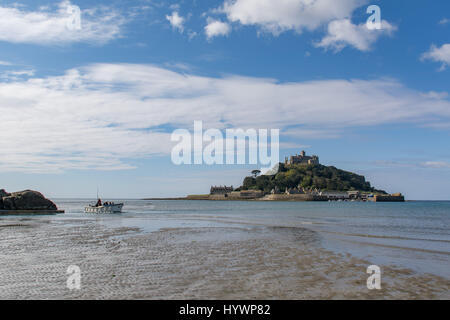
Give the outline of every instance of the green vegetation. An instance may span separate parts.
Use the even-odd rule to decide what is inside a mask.
[[[273,189],[278,188],[281,192],[288,188],[294,188],[317,189],[323,191],[359,191],[386,194],[385,191],[375,189],[366,181],[365,177],[357,174],[341,170],[331,166],[329,167],[318,164],[316,165],[290,165],[286,166],[281,163],[277,175],[269,176],[264,175],[255,177],[253,176],[244,178],[243,186],[239,189],[246,190],[261,190],[269,193]]]
[[[261,173],[261,171],[259,170],[254,170],[253,169],[252,174],[254,178],[258,177]]]

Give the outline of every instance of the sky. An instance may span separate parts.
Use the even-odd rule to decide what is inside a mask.
[[[371,1],[361,0],[132,0],[124,1],[60,0],[0,1],[0,187],[10,191],[35,189],[52,198],[93,198],[99,188],[103,198],[169,197],[208,193],[211,185],[240,185],[245,176],[259,165],[174,165],[170,155],[176,143],[170,138],[175,129],[193,130],[194,121],[202,121],[205,129],[280,129],[280,159],[306,149],[307,154],[317,154],[322,164],[362,174],[376,187],[392,193],[403,192],[409,200],[450,200],[450,2],[443,0],[428,1],[410,0]],[[369,29],[366,22],[373,12],[367,10],[370,5],[378,5],[381,15],[380,29]]]

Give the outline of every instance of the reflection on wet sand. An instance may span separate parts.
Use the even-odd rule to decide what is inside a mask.
[[[111,228],[91,220],[78,219],[61,221],[40,220],[13,222],[3,221],[0,230],[0,299],[232,299],[416,299],[449,298],[450,281],[437,275],[419,274],[405,268],[393,267],[382,267],[382,290],[368,290],[366,285],[368,261],[344,254],[334,253],[323,248],[321,234],[315,231],[300,227],[236,226],[192,228],[168,228],[149,233],[136,228],[126,227]],[[67,268],[71,265],[78,265],[81,269],[81,291],[71,291],[66,288]]]

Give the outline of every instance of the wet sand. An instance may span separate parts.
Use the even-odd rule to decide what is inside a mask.
[[[366,285],[369,262],[347,255],[330,252],[321,247],[321,234],[308,229],[297,227],[219,227],[166,229],[149,233],[136,228],[111,228],[91,220],[58,220],[25,218],[0,220],[0,299],[449,299],[450,280],[434,275],[416,273],[410,270],[394,266],[382,267],[382,290],[368,290]],[[69,265],[78,265],[81,269],[81,290],[70,291],[66,286],[67,276],[66,272]]]

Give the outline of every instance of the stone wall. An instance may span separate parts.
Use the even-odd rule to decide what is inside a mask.
[[[374,202],[405,202],[405,199],[403,195],[375,195],[373,199]]]
[[[270,194],[259,200],[268,201],[328,201],[328,199],[326,196],[322,196],[307,194]]]

